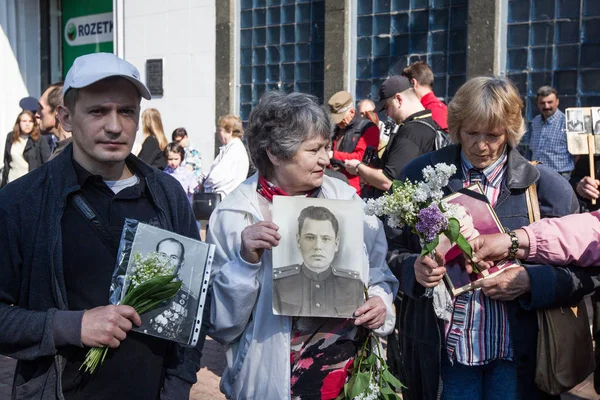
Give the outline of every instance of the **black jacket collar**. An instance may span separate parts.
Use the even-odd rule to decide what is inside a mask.
[[[539,180],[540,174],[536,167],[530,164],[518,151],[513,148],[509,147],[508,152],[507,169],[505,183],[508,189],[525,189]],[[460,190],[463,186],[464,177],[462,172],[460,155],[461,149],[461,145],[452,145],[435,152],[431,153],[431,164],[434,165],[438,163],[451,163],[457,166],[457,171],[451,178],[449,184],[453,191]]]

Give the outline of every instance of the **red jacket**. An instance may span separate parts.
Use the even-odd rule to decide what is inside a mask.
[[[446,131],[448,130],[447,117],[448,116],[447,107],[444,103],[437,98],[432,91],[421,98],[421,103],[426,109],[431,110],[433,119],[442,129]]]
[[[367,128],[357,142],[353,152],[342,152],[337,150],[339,139],[334,140],[333,147],[333,158],[341,161],[350,160],[357,160],[362,161],[367,146],[371,146],[377,149],[379,144],[379,127],[372,125]],[[354,187],[359,195],[361,194],[360,178],[359,176],[350,174],[343,168],[341,171],[348,179],[350,185]]]

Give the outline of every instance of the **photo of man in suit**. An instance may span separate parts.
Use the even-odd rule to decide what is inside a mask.
[[[181,288],[173,298],[168,301],[166,305],[141,315],[142,322],[141,329],[146,333],[152,334],[172,340],[183,342],[187,342],[197,314],[198,300],[191,294],[191,290],[183,283]],[[156,252],[161,256],[169,259],[175,267],[174,273],[178,275],[177,279],[180,279],[179,275],[185,262],[185,247],[181,242],[173,238],[167,238],[158,242],[156,246]]]
[[[583,111],[580,109],[567,109],[567,132],[580,133],[584,133],[585,129],[583,121]]]
[[[275,314],[297,316],[352,317],[355,310],[364,303],[363,290],[363,283],[358,271],[339,267],[334,265],[334,258],[340,247],[339,223],[334,214],[327,207],[309,206],[302,210],[298,218],[298,230],[296,236],[297,246],[302,255],[303,263],[291,265],[273,270],[273,309]]]

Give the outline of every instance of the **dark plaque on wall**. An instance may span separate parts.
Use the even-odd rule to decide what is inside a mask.
[[[153,95],[159,96],[163,95],[163,59],[150,59],[146,61],[146,84],[152,96]]]

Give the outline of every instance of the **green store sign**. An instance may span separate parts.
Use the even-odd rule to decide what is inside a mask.
[[[82,55],[98,52],[113,52],[113,30],[114,26],[113,17],[113,0],[107,0],[81,1],[83,0],[62,0],[62,31],[63,77],[64,77],[76,58]]]

